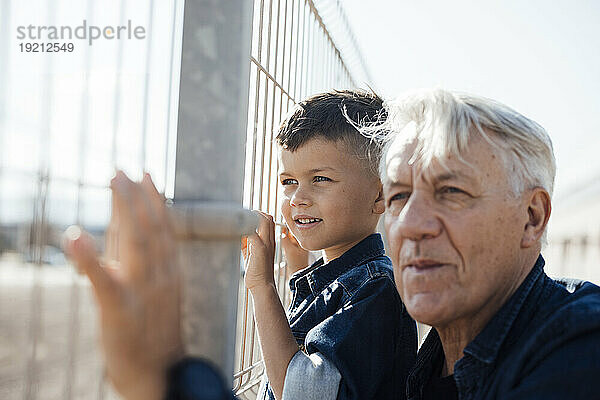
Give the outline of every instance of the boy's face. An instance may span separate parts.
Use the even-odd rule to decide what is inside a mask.
[[[283,149],[279,150],[280,173],[279,178],[283,189],[282,212],[288,226],[303,248],[310,250],[324,250],[327,261],[338,257],[368,235],[374,232],[379,216],[384,210],[384,203],[381,194],[381,185],[378,178],[367,170],[365,161],[361,162],[343,142],[333,142],[317,138],[311,140],[293,152]]]

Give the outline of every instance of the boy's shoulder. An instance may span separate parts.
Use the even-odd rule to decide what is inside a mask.
[[[393,270],[391,261],[386,255],[381,255],[356,265],[348,269],[335,280],[342,286],[343,286],[348,296],[353,297],[358,291],[379,286],[388,286],[395,291],[393,275]]]
[[[311,295],[324,296],[330,301],[336,299],[343,304],[359,292],[371,291],[375,288],[386,290],[396,291],[393,278],[393,272],[391,260],[386,256],[382,238],[380,234],[371,234],[341,256],[324,265],[321,259],[308,268],[293,275],[290,279],[290,289],[296,293],[295,300],[301,301]]]

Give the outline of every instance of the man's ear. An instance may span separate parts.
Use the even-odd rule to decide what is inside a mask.
[[[383,214],[385,211],[385,204],[383,192],[383,187],[384,186],[380,185],[378,195],[373,205],[373,210],[372,210],[374,214]]]
[[[528,248],[538,243],[544,232],[547,226],[551,211],[551,200],[547,191],[543,188],[537,187],[531,191],[528,208],[528,219],[524,229],[521,245],[522,248]]]

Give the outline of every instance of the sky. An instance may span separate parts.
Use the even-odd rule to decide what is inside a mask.
[[[555,198],[559,200],[592,183],[600,181],[600,104],[600,2],[589,0],[528,1],[404,0],[342,0],[344,8],[377,88],[385,96],[394,97],[406,90],[430,87],[438,87],[477,94],[503,102],[542,125],[553,139],[557,166]]]

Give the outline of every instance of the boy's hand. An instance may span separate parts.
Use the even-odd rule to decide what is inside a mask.
[[[276,399],[281,399],[288,365],[295,353],[299,351],[297,343],[292,333],[275,285],[274,276],[275,228],[273,217],[259,211],[260,216],[257,232],[242,239],[242,249],[246,264],[245,284],[252,294],[254,309],[254,314],[265,368],[268,379],[271,384]]]
[[[113,212],[109,226],[118,233],[112,252],[116,255],[115,246],[118,250],[120,268],[114,269],[108,268],[99,261],[92,237],[75,227],[69,228],[65,242],[65,252],[73,259],[79,270],[87,275],[91,282],[99,308],[101,335],[105,358],[107,375],[117,390],[127,399],[163,399],[165,394],[167,369],[183,355],[180,321],[180,277],[176,262],[176,252],[174,236],[163,198],[157,191],[149,176],[145,176],[141,185],[130,181],[121,171],[110,183],[113,194]]]
[[[299,243],[287,227],[282,228],[281,242],[280,241],[287,266],[287,271],[290,275],[308,266],[308,258],[309,252],[301,247]]]
[[[259,224],[256,233],[249,235],[242,239],[242,250],[245,261],[246,270],[245,275],[245,286],[252,291],[253,289],[269,286],[275,286],[274,277],[275,234],[275,225],[272,216],[262,212],[258,211],[259,217]]]

